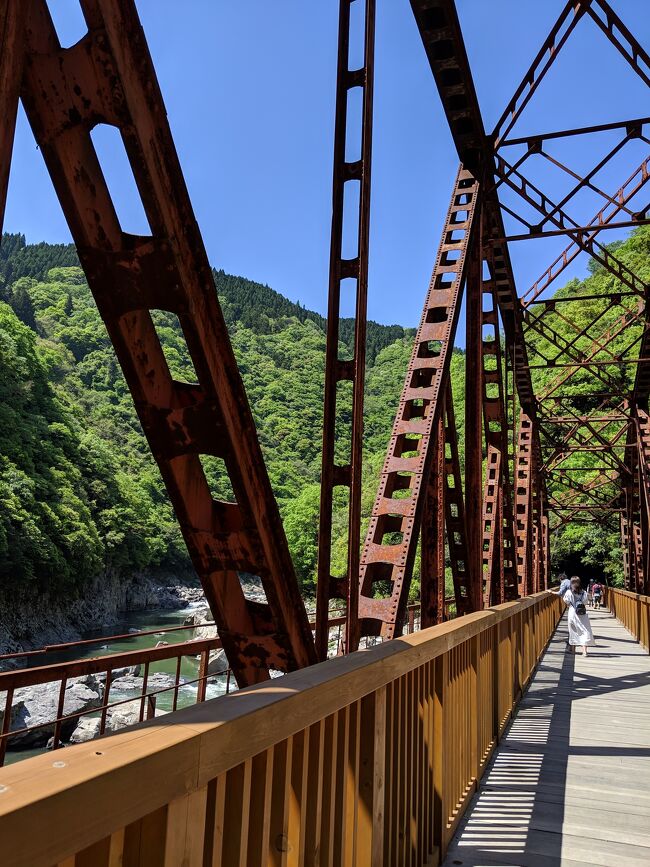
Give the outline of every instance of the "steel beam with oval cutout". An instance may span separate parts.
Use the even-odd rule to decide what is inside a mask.
[[[45,0],[25,0],[27,52],[21,98],[61,203],[91,289],[114,346],[150,446],[162,474],[196,571],[201,579],[232,669],[242,687],[269,677],[269,669],[292,670],[316,661],[313,639],[249,407],[217,297],[214,281],[183,177],[149,51],[133,0],[80,0],[89,32],[71,48],[61,49]],[[122,231],[90,133],[101,122],[119,129],[151,231],[149,236],[135,236]],[[167,365],[151,315],[157,308],[177,315],[196,374],[195,383],[176,382]],[[221,502],[212,495],[200,459],[205,455],[222,459],[234,493],[234,502]],[[260,576],[267,601],[245,598],[239,578],[240,572]]]
[[[471,174],[461,166],[457,175],[433,272],[399,404],[361,558],[359,613],[361,635],[381,635],[388,638],[400,633],[405,611],[420,527],[422,509],[432,457],[431,439],[442,413],[469,249],[474,237],[475,216],[479,197],[478,183]]]

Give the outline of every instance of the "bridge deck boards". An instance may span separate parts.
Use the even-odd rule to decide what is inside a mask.
[[[566,618],[562,620],[509,729],[502,740],[490,766],[448,850],[445,866],[471,867],[505,865],[523,867],[582,867],[586,864],[623,867],[650,864],[650,656],[607,611],[591,611],[591,617],[597,644],[586,658],[565,652]]]

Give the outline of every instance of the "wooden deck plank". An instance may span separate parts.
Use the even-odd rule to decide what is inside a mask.
[[[468,867],[506,865],[520,867],[582,867],[586,864],[623,867],[650,863],[650,656],[606,610],[590,612],[597,644],[586,657],[565,652],[566,620],[560,624],[517,711],[448,850],[444,867]]]

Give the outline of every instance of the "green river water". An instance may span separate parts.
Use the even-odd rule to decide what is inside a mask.
[[[179,610],[159,610],[139,612],[130,612],[122,619],[109,627],[84,634],[83,639],[98,638],[97,643],[49,653],[46,658],[40,655],[31,658],[30,665],[44,665],[76,659],[84,659],[154,647],[160,641],[166,641],[171,645],[200,637],[202,631],[192,627],[168,633],[159,632],[166,628],[181,625],[193,608]],[[181,666],[181,679],[191,681],[198,677],[198,658],[183,656]],[[190,684],[179,689],[177,708],[181,708],[196,703],[197,684]],[[207,685],[206,698],[214,698],[226,692],[226,675],[211,680]],[[176,669],[176,658],[150,664],[149,675],[157,672],[163,672],[175,677]],[[42,753],[44,749],[7,751],[5,765]],[[163,711],[172,710],[173,690],[156,695],[156,709]],[[111,690],[109,699],[116,700],[139,697],[139,692],[122,692],[118,694]],[[103,639],[124,633],[128,635],[117,640],[107,641]],[[230,685],[231,689],[235,687],[234,677]],[[148,635],[139,634],[142,632],[153,632]]]

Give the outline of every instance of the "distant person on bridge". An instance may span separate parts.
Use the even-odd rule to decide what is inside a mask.
[[[587,656],[587,647],[595,645],[593,634],[586,607],[587,593],[581,589],[580,579],[575,575],[570,580],[570,588],[562,597],[568,608],[568,625],[569,645],[575,654],[575,646],[581,646],[583,650],[583,655]]]
[[[603,587],[600,582],[596,582],[593,586],[592,590],[593,594],[593,607],[596,609],[600,609],[602,600],[603,592]]]

